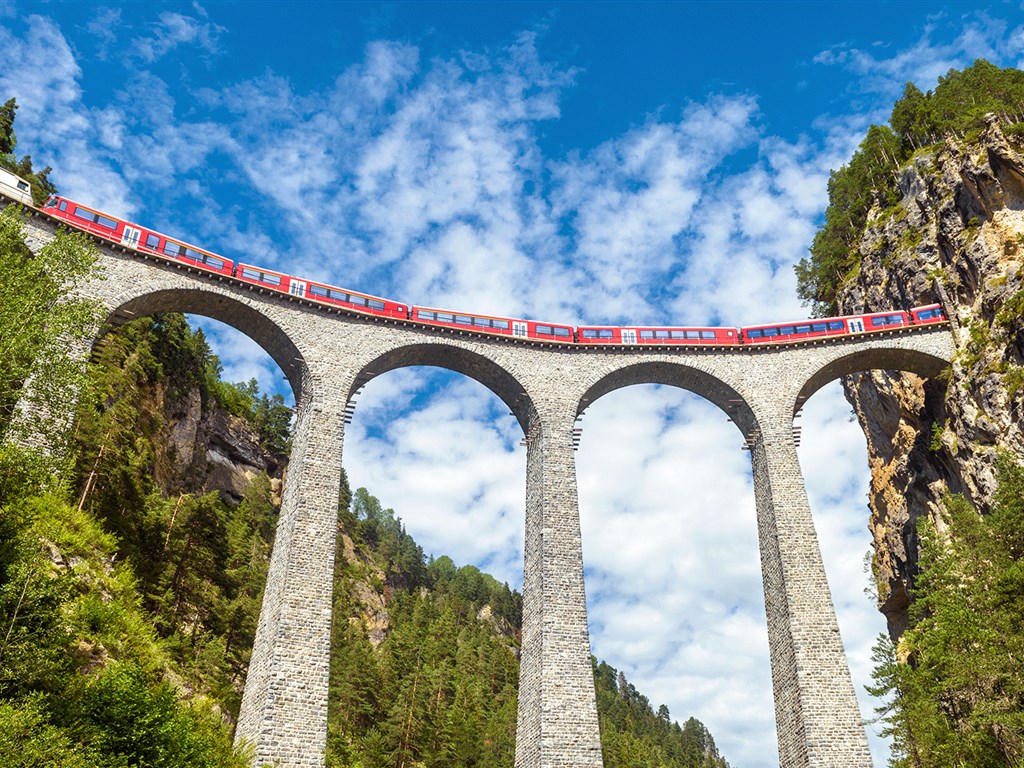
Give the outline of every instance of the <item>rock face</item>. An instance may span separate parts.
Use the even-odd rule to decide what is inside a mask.
[[[904,308],[941,301],[950,317],[958,350],[948,378],[925,382],[913,375],[880,371],[850,377],[843,385],[866,434],[871,475],[869,527],[874,539],[873,569],[878,583],[879,605],[895,638],[906,627],[909,596],[916,573],[918,542],[915,524],[922,515],[930,517],[941,531],[940,503],[946,493],[964,494],[983,513],[989,506],[996,481],[994,467],[998,451],[1024,456],[1024,322],[1024,159],[1021,145],[1005,136],[995,119],[989,119],[986,129],[975,139],[948,138],[940,149],[921,150],[900,173],[901,202],[890,209],[873,209],[859,247],[862,259],[859,271],[849,277],[838,298],[842,312],[848,314]]]
[[[155,447],[164,454],[156,460],[155,473],[157,482],[166,493],[179,489],[200,494],[216,490],[228,504],[240,502],[254,477],[265,472],[270,476],[275,495],[279,496],[282,479],[287,460],[285,456],[270,453],[263,447],[258,432],[244,419],[222,410],[214,403],[203,404],[199,390],[195,387],[186,393],[169,397],[161,385],[156,394],[164,417],[160,440],[155,441]]]

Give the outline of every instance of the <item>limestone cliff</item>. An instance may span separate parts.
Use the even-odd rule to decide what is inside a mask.
[[[228,412],[211,402],[204,403],[198,387],[192,387],[186,392],[169,397],[166,385],[157,385],[155,396],[163,417],[160,438],[153,443],[160,454],[155,464],[156,481],[167,494],[182,490],[193,493],[216,491],[229,503],[239,503],[254,477],[265,472],[270,477],[275,496],[279,494],[287,457],[268,450],[256,429],[245,419]]]
[[[998,450],[1024,455],[1024,367],[1024,160],[1021,144],[1005,136],[996,118],[989,118],[981,135],[962,139],[951,135],[938,147],[918,151],[899,172],[900,202],[893,207],[873,209],[859,245],[860,269],[848,277],[837,298],[842,313],[879,311],[941,301],[949,315],[958,350],[947,379],[924,382],[914,375],[878,371],[850,377],[843,385],[866,434],[871,475],[869,526],[874,538],[874,570],[879,590],[879,605],[895,637],[905,628],[909,591],[915,577],[917,550],[916,520],[926,514],[942,526],[937,514],[944,493],[963,493],[982,511],[988,507],[995,484],[994,463]]]

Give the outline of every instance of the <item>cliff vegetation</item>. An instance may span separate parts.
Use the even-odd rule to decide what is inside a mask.
[[[880,608],[888,618],[889,632],[876,649],[876,692],[889,697],[883,716],[895,742],[890,765],[923,768],[1018,766],[1024,762],[1024,678],[1020,673],[1021,595],[1019,542],[1024,410],[1024,72],[979,61],[962,72],[949,72],[929,94],[909,84],[894,108],[889,126],[872,126],[851,162],[831,176],[829,210],[808,257],[798,269],[802,296],[820,313],[854,314],[942,302],[957,351],[946,374],[931,382],[901,371],[872,371],[847,377],[843,386],[866,435],[871,476],[869,528],[875,542],[871,562]]]

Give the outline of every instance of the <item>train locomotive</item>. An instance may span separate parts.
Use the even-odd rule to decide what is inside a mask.
[[[73,227],[144,254],[177,262],[277,292],[327,306],[339,307],[353,312],[410,321],[424,325],[558,344],[632,346],[723,346],[780,344],[840,336],[865,334],[906,326],[942,323],[948,320],[940,304],[930,304],[906,310],[740,327],[604,326],[573,326],[403,304],[399,302],[293,276],[254,265],[234,261],[178,239],[123,220],[56,194],[47,200],[41,211]],[[12,174],[1,172],[0,194],[31,206],[28,184]]]

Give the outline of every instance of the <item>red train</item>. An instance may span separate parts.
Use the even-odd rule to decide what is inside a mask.
[[[113,217],[60,196],[52,196],[45,205],[43,211],[77,228],[134,249],[310,301],[383,317],[410,320],[427,325],[562,344],[601,345],[701,345],[716,346],[778,344],[816,338],[867,333],[903,326],[939,323],[947,321],[941,305],[932,304],[905,311],[888,312],[733,328],[729,327],[573,326],[415,306],[295,277],[254,265],[239,263],[152,230]]]

